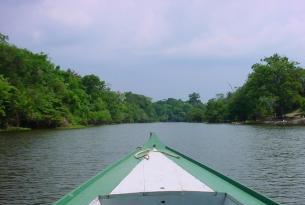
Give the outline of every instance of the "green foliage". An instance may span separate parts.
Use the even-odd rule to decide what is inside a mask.
[[[155,120],[155,115],[156,115],[151,98],[146,97],[146,96],[135,94],[131,92],[126,92],[124,101],[127,106],[127,111],[126,122],[150,122]]]
[[[81,76],[71,69],[65,71],[54,65],[44,53],[35,54],[25,49],[21,49],[7,43],[7,37],[1,34],[0,41],[0,127],[4,128],[15,127],[54,127],[95,124],[124,123],[161,121],[168,122],[180,122],[184,121],[195,122],[211,122],[216,123],[220,122],[254,120],[269,118],[282,118],[285,113],[300,108],[305,114],[305,72],[298,64],[276,54],[263,60],[259,63],[253,65],[252,70],[245,84],[234,92],[224,95],[219,93],[216,98],[210,100],[204,105],[200,100],[200,94],[191,92],[187,101],[171,98],[154,102],[148,97],[130,92],[122,93],[112,91],[98,76],[92,75]]]
[[[166,100],[157,101],[154,105],[155,108],[158,121],[172,122],[176,122],[187,121],[187,113],[191,110],[192,106],[187,102],[184,102],[184,101],[171,98],[169,98]]]
[[[283,118],[284,114],[288,113],[299,108],[304,108],[305,94],[305,72],[303,68],[298,67],[298,63],[291,61],[286,57],[279,56],[278,54],[274,54],[273,56],[265,58],[259,63],[253,65],[252,70],[245,84],[234,92],[229,94],[226,98],[215,100],[216,99],[210,100],[207,104],[207,111],[205,115],[206,120],[213,122],[235,121],[256,120],[260,120],[268,118],[281,119]]]
[[[206,110],[204,115],[204,119],[208,122],[214,123],[225,122],[227,119],[227,99],[226,99],[222,96],[217,98],[211,99],[209,100],[206,106]]]
[[[201,104],[200,97],[199,93],[194,93],[196,92],[189,94],[189,101],[188,102],[193,105],[196,105]]]
[[[43,53],[35,54],[25,49],[20,49],[12,45],[6,44],[0,44],[0,72],[5,78],[1,77],[1,107],[0,111],[1,115],[1,127],[10,126],[39,127],[50,127],[67,126],[71,124],[88,124],[111,123],[112,117],[109,109],[112,105],[111,101],[103,99],[107,94],[111,92],[97,76],[91,75],[82,77],[70,69],[66,71],[62,71],[58,66],[54,66]]]
[[[194,122],[203,122],[205,120],[206,106],[201,104],[202,105],[199,105],[191,107],[191,109],[187,112],[187,116],[186,117],[187,121]]]
[[[256,103],[256,116],[259,117],[264,116],[267,110],[268,114],[272,113],[278,118],[282,118],[284,114],[300,106],[301,95],[302,91],[302,82],[300,76],[302,69],[297,67],[298,63],[289,61],[287,57],[282,57],[276,54],[272,56],[264,59],[263,58],[262,63],[258,64],[254,64],[252,68],[253,72],[249,76],[248,80],[245,85],[248,89],[249,94]]]
[[[10,84],[4,77],[0,75],[0,126],[3,127],[7,127],[9,122],[10,121],[12,116],[14,113],[18,103],[18,99],[17,90],[14,86],[10,85]]]
[[[0,34],[0,43],[7,43],[8,39],[8,36],[1,33]]]
[[[92,75],[87,75],[81,78],[81,82],[85,89],[86,93],[93,97],[98,97],[99,94],[106,89],[106,87],[105,82],[100,80],[98,76]]]
[[[248,94],[246,88],[242,87],[237,89],[235,93],[230,93],[227,98],[227,104],[228,102],[227,108],[228,116],[227,120],[232,121],[244,121],[253,117],[254,110],[256,106],[255,103]]]

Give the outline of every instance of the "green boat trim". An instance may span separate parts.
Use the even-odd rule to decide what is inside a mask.
[[[114,163],[108,166],[103,170],[95,176],[90,179],[66,195],[56,202],[55,201],[54,205],[68,205],[89,204],[91,200],[97,197],[95,196],[104,195],[110,193],[120,182],[140,161],[133,157],[136,152],[137,151],[133,151],[126,156]]]
[[[266,197],[259,193],[251,189],[232,179],[212,169],[192,159],[182,154],[177,151],[168,147],[166,148],[183,157],[181,161],[175,161],[182,167],[193,175],[199,179],[203,180],[215,191],[224,193],[228,193],[235,198],[239,200],[238,201],[248,205],[257,205],[262,204],[275,205],[279,205],[279,204]],[[203,173],[202,169],[197,169],[202,167],[205,171]],[[193,166],[195,163],[198,167]]]
[[[168,199],[176,201],[175,203],[183,197],[190,199],[192,196],[198,200],[205,199],[212,201],[220,200],[227,201],[223,203],[235,205],[277,205],[279,204],[257,192],[200,163],[163,144],[155,134],[151,134],[148,142],[144,144],[142,148],[137,149],[118,161],[111,165],[83,184],[65,196],[61,199],[54,203],[54,205],[85,205],[100,204],[99,201],[103,201],[103,204],[127,204],[126,199],[134,201],[144,200],[143,204],[152,204],[154,200],[158,200],[165,197],[165,193],[172,193],[167,195]],[[133,177],[140,170],[139,166],[149,165],[149,163],[158,163],[159,157],[162,157],[162,163],[158,169],[164,168],[164,163],[175,164],[168,167],[178,166],[180,175],[191,181],[186,183],[186,187],[191,187],[191,189],[183,187],[180,192],[175,189],[153,191],[155,183],[149,186],[153,187],[151,190],[138,190],[136,186],[137,181],[142,179]],[[170,178],[171,173],[163,173]],[[171,186],[170,182],[163,182],[167,185]],[[128,182],[130,182],[130,192],[125,188],[129,189]],[[203,188],[197,189],[201,184]],[[194,204],[201,204],[194,201]],[[160,182],[156,182],[158,186]],[[121,203],[119,199],[122,199]]]

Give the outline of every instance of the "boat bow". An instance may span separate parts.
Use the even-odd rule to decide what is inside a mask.
[[[55,203],[55,205],[102,205],[141,204],[145,205],[156,204],[180,204],[239,205],[278,205],[277,203],[250,189],[216,171],[194,160],[163,144],[155,134],[151,134],[148,142],[141,147],[132,152],[91,179]]]

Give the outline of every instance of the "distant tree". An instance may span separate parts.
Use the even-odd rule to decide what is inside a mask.
[[[199,93],[194,92],[194,93],[189,94],[189,98],[188,102],[193,105],[200,104],[201,102]]]
[[[242,87],[237,89],[234,93],[230,93],[228,96],[228,114],[229,112],[228,119],[231,121],[245,121],[245,120],[253,118],[255,107],[255,103],[248,94],[245,87]]]
[[[128,112],[129,114],[129,121],[140,122],[145,122],[154,121],[156,113],[155,112],[151,98],[147,97],[143,95],[135,94],[131,92],[127,92],[123,95],[125,95],[125,99],[124,100],[129,109],[130,110],[128,111],[133,110],[133,112]]]
[[[214,99],[210,99],[206,105],[204,116],[205,121],[213,123],[225,122],[228,118],[228,113],[227,104],[228,106],[227,99],[225,98],[212,98]]]
[[[187,114],[187,121],[194,122],[200,122],[204,121],[205,112],[206,112],[205,106],[195,106],[191,108]]]
[[[8,125],[13,119],[16,114],[16,109],[18,102],[19,99],[17,93],[17,89],[13,86],[1,75],[0,76],[0,127],[7,127]],[[17,125],[19,122],[18,120],[18,122]]]
[[[5,110],[6,108],[6,104],[8,104],[10,99],[10,91],[12,88],[8,82],[0,75],[0,117],[4,117],[6,114]]]
[[[8,36],[1,33],[0,34],[0,43],[7,43],[9,39],[9,37]]]
[[[191,105],[187,102],[185,102],[179,99],[179,100],[173,98],[169,98],[165,100],[161,100],[154,103],[157,119],[161,121],[179,122],[184,121],[188,121],[187,116],[187,114],[193,106]]]

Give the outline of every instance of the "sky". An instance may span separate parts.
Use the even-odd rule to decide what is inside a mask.
[[[83,75],[94,74],[105,80],[112,89],[120,92],[129,91],[149,96],[156,100],[172,97],[186,99],[191,92],[198,92],[202,100],[206,101],[219,93],[225,93],[241,85],[245,82],[253,64],[258,62],[263,58],[276,53],[287,56],[292,60],[300,62],[301,66],[305,65],[305,1],[301,0],[249,0],[209,0],[62,0],[0,0],[0,32],[9,36],[9,41],[19,47],[26,48],[35,52],[42,52],[47,53],[50,59],[57,65],[64,69],[70,68]]]

